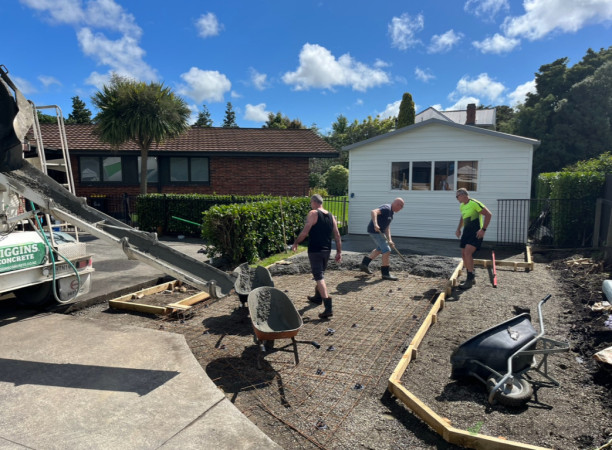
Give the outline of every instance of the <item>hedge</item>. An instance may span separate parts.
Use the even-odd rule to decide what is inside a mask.
[[[584,246],[591,237],[594,225],[594,221],[596,200],[603,195],[605,176],[602,172],[567,172],[543,173],[539,175],[536,190],[539,199],[565,200],[568,207],[555,209],[551,218],[551,230],[554,245],[560,247],[575,247]]]
[[[215,206],[203,213],[202,237],[208,243],[208,255],[212,257],[220,254],[232,263],[237,264],[244,262],[253,263],[270,255],[285,251],[285,244],[291,244],[303,228],[305,218],[310,209],[310,198],[283,198],[253,203],[222,205]]]

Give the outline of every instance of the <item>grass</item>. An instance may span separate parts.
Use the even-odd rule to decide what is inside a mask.
[[[295,253],[291,251],[279,253],[268,257],[257,262],[252,267],[259,265],[266,267],[271,265],[277,262],[287,258],[295,254],[300,253],[307,250],[307,246],[299,245]]]

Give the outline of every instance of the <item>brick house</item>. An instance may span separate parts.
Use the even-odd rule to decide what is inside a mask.
[[[293,129],[287,130],[256,128],[210,128],[192,127],[179,137],[150,148],[148,166],[148,193],[194,193],[223,195],[227,194],[246,195],[264,194],[290,196],[307,195],[309,187],[309,158],[338,158],[338,152],[313,131],[308,129]],[[69,151],[77,196],[85,197],[98,196],[135,196],[139,194],[140,151],[134,143],[128,142],[115,151],[109,145],[101,142],[93,133],[94,125],[70,124],[65,126],[66,140]],[[41,124],[41,133],[48,161],[61,151],[61,138],[56,124]]]

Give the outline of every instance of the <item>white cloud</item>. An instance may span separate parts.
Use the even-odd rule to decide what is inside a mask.
[[[286,84],[293,85],[296,90],[306,90],[313,88],[331,89],[337,86],[349,86],[358,91],[365,91],[369,88],[384,84],[389,83],[389,77],[387,73],[381,70],[370,67],[353,59],[349,54],[345,54],[336,59],[329,50],[319,45],[306,43],[303,47],[299,56],[300,65],[295,72],[286,72],[282,78]]]
[[[208,71],[200,69],[196,67],[192,67],[189,71],[180,75],[183,80],[187,83],[187,86],[179,86],[178,93],[193,99],[198,103],[207,102],[222,102],[224,98],[224,94],[231,90],[231,83],[227,77],[217,71]]]
[[[475,97],[471,96],[463,96],[458,100],[451,106],[446,109],[447,111],[463,110],[467,109],[467,105],[472,103],[478,106],[481,103],[479,99]]]
[[[85,81],[86,83],[95,87],[100,91],[104,86],[110,82],[110,73],[105,74],[101,74],[95,71],[93,71]]]
[[[250,73],[251,81],[254,87],[260,91],[265,90],[268,86],[267,75],[265,74],[259,73],[256,69],[252,68],[249,69]]]
[[[401,100],[399,100],[387,105],[384,111],[377,114],[383,119],[385,119],[391,117],[397,117],[399,113],[400,103],[401,105]]]
[[[441,35],[435,35],[431,38],[431,42],[428,48],[428,53],[440,53],[449,51],[450,49],[462,39],[463,35],[462,33],[455,33],[452,29]]]
[[[508,0],[467,0],[464,6],[464,10],[486,20],[493,20],[496,15],[501,11],[508,11],[509,7]]]
[[[44,18],[53,24],[66,24],[75,28],[79,44],[85,55],[91,57],[97,64],[109,66],[109,72],[114,72],[131,78],[156,81],[158,77],[156,71],[143,61],[145,53],[139,43],[143,31],[136,23],[133,15],[129,13],[120,5],[113,0],[91,0],[85,3],[81,0],[21,0],[21,3],[41,13]],[[99,82],[110,75],[101,75],[97,72],[92,72],[87,80],[100,88]],[[110,39],[101,31],[95,32],[91,30],[99,30],[117,32],[121,34],[121,38],[114,40]]]
[[[589,24],[608,22],[612,20],[612,2],[608,0],[524,0],[525,15],[515,17],[507,17],[501,27],[508,37],[523,37],[533,41],[539,39],[556,30],[563,32],[575,32]]]
[[[209,12],[200,16],[196,23],[196,27],[198,31],[198,35],[203,38],[205,38],[218,35],[223,28],[223,25],[219,23],[217,18],[215,14]]]
[[[38,76],[39,81],[46,87],[48,87],[51,85],[56,84],[61,87],[61,82],[54,77],[50,76],[49,76],[42,75]]]
[[[406,13],[405,13],[398,17],[393,17],[390,24],[388,26],[389,35],[391,36],[392,46],[404,50],[415,46],[421,43],[421,41],[415,37],[415,34],[423,30],[424,26],[424,18],[422,14],[413,17]]]
[[[239,99],[237,98],[242,98],[242,95],[236,91],[232,90],[230,94],[232,98]]]
[[[509,105],[513,107],[525,102],[528,93],[536,93],[537,91],[536,84],[535,80],[532,80],[518,86],[514,91],[510,93],[507,97],[509,101]]]
[[[257,105],[246,104],[245,110],[244,119],[255,122],[265,122],[268,120],[268,116],[270,112],[265,110],[266,105],[265,103],[261,103]]]
[[[188,104],[187,106],[190,111],[190,115],[188,119],[188,123],[192,125],[197,121],[199,114],[198,106],[194,104]]]
[[[77,34],[80,46],[85,55],[92,56],[100,64],[109,66],[111,70],[121,75],[141,80],[152,81],[156,81],[158,78],[156,70],[150,67],[143,59],[145,53],[134,38],[126,35],[117,40],[109,40],[103,34],[99,33],[94,34],[89,28],[83,28]]]
[[[490,102],[495,103],[501,100],[503,93],[506,89],[504,85],[491,79],[486,73],[482,73],[475,79],[471,79],[467,76],[462,77],[457,84],[456,90],[448,96],[452,100],[460,95],[464,97],[469,96],[477,96],[487,98]]]
[[[36,88],[28,81],[26,79],[19,77],[15,76],[11,76],[12,79],[17,88],[25,95],[29,95],[37,92]]]
[[[415,75],[418,80],[425,82],[427,82],[436,77],[430,72],[429,68],[424,70],[419,68],[419,67],[415,67]]]
[[[380,68],[387,67],[391,66],[391,64],[385,61],[378,59],[377,58],[374,64],[374,67]]]
[[[480,50],[484,54],[488,53],[497,54],[505,53],[511,51],[520,44],[520,40],[513,38],[508,38],[497,33],[492,37],[487,38],[481,41],[476,41],[472,42],[473,46]]]

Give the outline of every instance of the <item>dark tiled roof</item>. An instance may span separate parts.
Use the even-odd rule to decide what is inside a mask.
[[[179,137],[162,143],[159,147],[154,144],[149,151],[167,151],[188,152],[192,151],[218,153],[236,153],[283,154],[332,157],[337,155],[337,151],[311,129],[294,129],[286,130],[255,128],[205,128],[195,127],[190,128]],[[69,151],[90,151],[111,150],[110,144],[102,143],[93,133],[94,125],[76,124],[66,124],[65,128]],[[45,149],[54,149],[61,148],[57,124],[40,124]],[[114,150],[125,151],[140,151],[135,143],[131,141]]]

